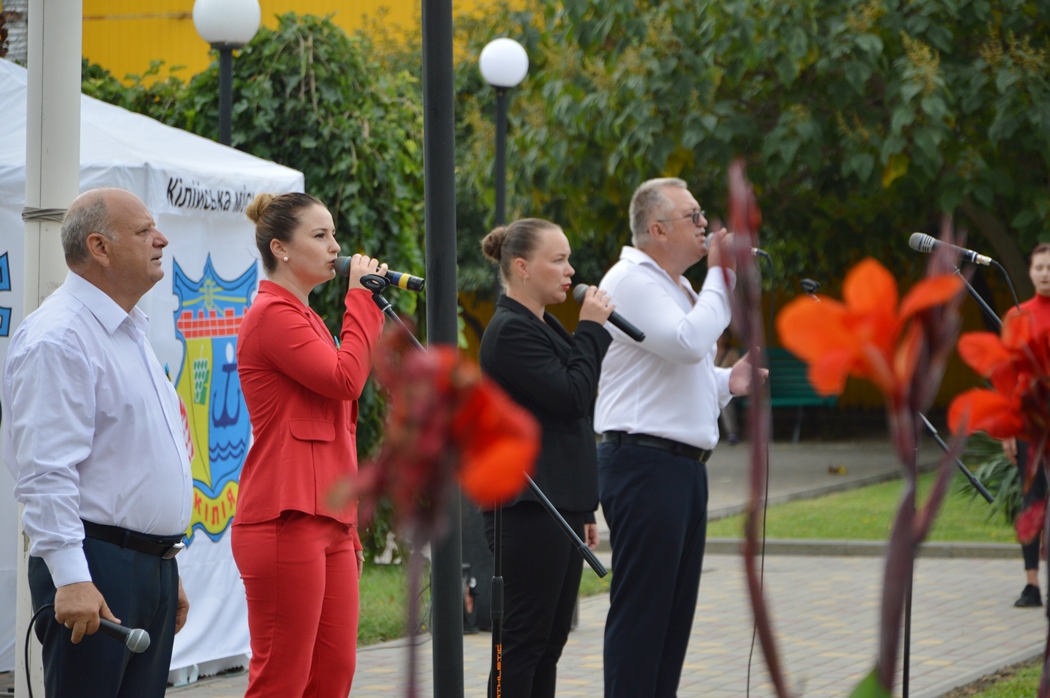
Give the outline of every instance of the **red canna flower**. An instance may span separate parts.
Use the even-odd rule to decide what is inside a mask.
[[[380,344],[375,367],[377,379],[390,395],[384,443],[378,457],[363,467],[358,478],[331,495],[344,500],[360,495],[362,525],[369,523],[378,499],[385,495],[392,501],[396,522],[420,535],[422,531],[433,538],[444,527],[443,510],[450,483],[456,479],[466,494],[480,507],[487,508],[514,497],[526,485],[526,475],[531,473],[540,445],[540,430],[533,416],[510,399],[499,386],[483,376],[475,362],[458,354],[454,347],[436,346],[422,352],[412,345],[407,332],[398,328],[387,332]]]
[[[1031,316],[1027,311],[1009,314],[1003,325],[1001,337],[989,332],[967,333],[960,338],[958,346],[959,354],[968,365],[991,382],[992,389],[972,389],[958,396],[949,408],[949,423],[954,432],[984,431],[998,439],[1018,437],[1033,443],[1041,442],[1048,429],[1048,409],[1050,394],[1050,335],[1046,331],[1035,333]]]
[[[908,329],[910,319],[921,311],[943,304],[957,295],[962,287],[962,279],[947,274],[928,277],[914,286],[898,308],[898,289],[894,277],[876,260],[868,257],[851,269],[846,277],[843,288],[843,303],[825,296],[795,298],[777,317],[777,329],[783,346],[809,364],[809,379],[817,393],[828,395],[841,393],[848,375],[871,380],[889,397],[898,396],[910,384],[922,346],[922,336],[917,327]]]
[[[875,668],[851,695],[890,696],[895,672],[905,598],[905,585],[900,582],[912,575],[915,549],[928,533],[950,481],[951,468],[949,455],[942,460],[938,476],[923,508],[917,508],[915,498],[917,466],[915,449],[921,411],[931,401],[957,330],[957,305],[963,282],[959,276],[941,272],[948,266],[943,253],[933,258],[930,275],[915,285],[898,305],[898,288],[894,277],[875,259],[865,259],[848,272],[844,282],[842,303],[827,297],[805,297],[794,300],[779,314],[777,326],[783,345],[809,364],[809,380],[818,392],[829,395],[841,392],[849,375],[873,382],[885,396],[891,441],[903,466],[904,490],[887,548],[880,618],[879,650]],[[950,236],[950,221],[944,220],[944,237]]]
[[[1032,316],[1027,311],[1009,314],[1004,322],[1000,336],[987,332],[967,333],[960,338],[958,346],[959,354],[968,365],[991,383],[991,389],[971,389],[956,397],[949,407],[948,420],[953,432],[966,434],[982,430],[997,439],[1019,438],[1030,443],[1022,487],[1026,493],[1040,468],[1044,467],[1050,447],[1048,436],[1050,427],[1050,331],[1035,332]],[[1047,504],[1045,499],[1028,505],[1015,522],[1015,528],[1020,542],[1030,542],[1044,527]]]
[[[1034,502],[1024,509],[1015,521],[1015,528],[1019,540],[1026,543],[1030,542],[1035,539],[1043,529],[1046,517],[1047,501],[1043,499]]]

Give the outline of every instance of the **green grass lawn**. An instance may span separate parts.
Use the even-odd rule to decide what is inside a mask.
[[[360,610],[358,636],[358,645],[368,645],[405,636],[406,625],[407,565],[378,565],[366,563],[360,584]],[[421,604],[424,609],[429,601],[429,586],[424,592]],[[429,569],[424,574],[423,586],[427,585],[429,580]]]
[[[961,688],[946,694],[945,698],[1014,698],[1029,698],[1037,693],[1041,669],[1041,662],[1039,658],[1026,663],[1005,668],[980,680],[973,686]]]
[[[806,500],[799,500],[769,507],[766,518],[766,537],[770,539],[813,539],[886,540],[902,493],[902,481],[896,480]],[[944,500],[928,540],[934,541],[1008,543],[1017,542],[1013,528],[999,515],[989,518],[987,505],[983,499],[950,494]],[[738,515],[709,523],[708,538],[735,538],[743,536],[743,515]],[[933,480],[933,473],[920,476],[917,503],[921,508]]]
[[[405,636],[407,579],[405,565],[379,565],[370,563],[365,565],[360,585],[360,607],[358,644],[363,646]],[[609,592],[611,573],[601,579],[585,564],[580,589],[580,598]],[[425,612],[430,596],[428,585],[421,598],[421,613]],[[423,581],[424,587],[429,583],[429,569]]]

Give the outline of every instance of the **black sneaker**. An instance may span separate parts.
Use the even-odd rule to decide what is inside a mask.
[[[1042,607],[1042,602],[1039,587],[1029,584],[1025,586],[1020,596],[1013,606],[1018,607]]]

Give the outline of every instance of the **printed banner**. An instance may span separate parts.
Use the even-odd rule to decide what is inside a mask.
[[[209,254],[200,279],[194,281],[184,272],[177,260],[173,260],[173,290],[180,302],[175,314],[175,334],[184,349],[175,384],[181,399],[184,423],[188,426],[194,486],[191,521],[187,534],[190,545],[198,530],[213,541],[218,541],[228,528],[237,506],[238,481],[248,448],[251,427],[237,372],[236,347],[238,330],[257,284],[257,265],[253,264],[238,278],[231,281],[223,279],[216,273]]]

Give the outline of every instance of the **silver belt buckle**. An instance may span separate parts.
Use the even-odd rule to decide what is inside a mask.
[[[173,558],[186,547],[184,542],[180,541],[172,546],[161,558],[166,560]]]

